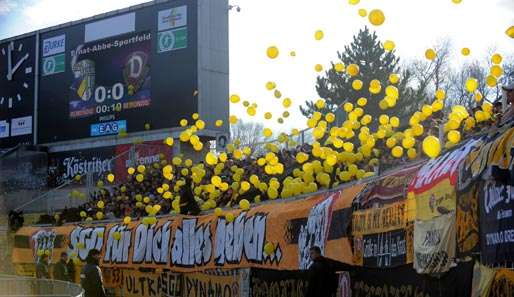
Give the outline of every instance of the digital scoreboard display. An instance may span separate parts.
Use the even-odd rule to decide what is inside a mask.
[[[41,33],[39,59],[40,72],[38,106],[38,143],[48,143],[142,131],[146,129],[158,129],[178,126],[180,119],[198,111],[198,103],[195,94],[198,88],[197,17],[197,1],[172,1],[81,22],[50,31]]]

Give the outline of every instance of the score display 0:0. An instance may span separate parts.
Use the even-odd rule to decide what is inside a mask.
[[[109,99],[120,100],[124,95],[124,85],[121,83],[117,83],[112,86],[112,88],[108,90],[105,86],[100,86],[96,88],[94,93],[95,101],[98,103],[102,103],[106,100],[104,99]]]

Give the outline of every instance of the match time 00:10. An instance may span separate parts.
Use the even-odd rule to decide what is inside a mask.
[[[96,113],[99,114],[115,112],[119,112],[122,111],[122,104],[120,103],[116,103],[114,104],[108,104],[100,105],[96,106]]]

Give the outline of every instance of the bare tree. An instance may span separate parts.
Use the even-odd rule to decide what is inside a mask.
[[[241,147],[249,146],[253,152],[261,151],[263,139],[262,132],[264,127],[262,123],[254,122],[249,122],[239,121],[234,125],[230,125],[231,143],[239,142]]]
[[[443,39],[433,47],[437,54],[435,58],[431,61],[424,59],[411,60],[404,66],[409,74],[409,79],[407,87],[411,90],[407,94],[408,96],[400,99],[408,101],[403,109],[402,118],[408,119],[412,113],[421,108],[425,104],[431,104],[434,98],[435,90],[440,89],[447,91],[449,82],[448,73],[450,68],[451,50],[451,43],[449,39]]]
[[[455,105],[462,105],[470,108],[476,105],[475,94],[468,91],[465,86],[468,79],[473,78],[478,81],[478,86],[477,91],[486,99],[492,101],[496,100],[490,98],[493,90],[486,85],[486,78],[488,75],[488,70],[477,60],[470,63],[462,65],[460,68],[449,72],[449,78],[447,92],[448,102],[452,102],[446,106]]]

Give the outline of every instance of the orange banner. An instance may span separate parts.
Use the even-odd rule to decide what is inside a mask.
[[[295,201],[278,201],[253,207],[248,211],[232,210],[236,220],[229,222],[223,217],[217,218],[214,214],[194,217],[180,216],[160,218],[155,225],[146,225],[139,221],[128,224],[103,224],[71,225],[51,228],[25,227],[17,231],[18,243],[14,248],[12,257],[13,263],[34,263],[39,250],[50,251],[51,259],[58,259],[60,252],[65,251],[84,262],[90,249],[98,249],[102,251],[102,267],[133,268],[141,267],[165,269],[182,272],[219,268],[245,268],[254,267],[280,269],[290,269],[307,268],[309,261],[309,248],[314,245],[320,246],[326,256],[348,263],[352,263],[352,251],[347,232],[351,217],[351,204],[355,195],[362,190],[363,185],[356,185],[351,187]]]

